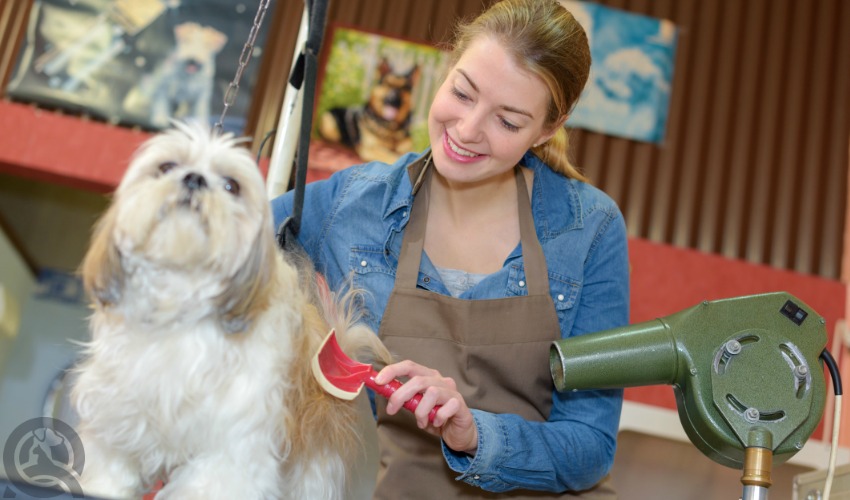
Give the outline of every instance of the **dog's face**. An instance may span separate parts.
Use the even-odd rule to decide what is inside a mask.
[[[250,153],[229,135],[212,135],[205,127],[177,124],[175,128],[155,136],[143,145],[136,154],[115,194],[113,202],[99,224],[83,266],[84,281],[91,295],[104,306],[120,302],[130,273],[135,276],[134,287],[145,280],[138,280],[138,273],[174,274],[191,283],[194,278],[220,284],[223,291],[218,304],[226,318],[242,315],[263,285],[264,268],[268,271],[275,246],[269,205],[262,177]]]
[[[387,60],[383,59],[377,68],[376,85],[371,89],[368,105],[374,114],[387,122],[402,126],[407,124],[413,109],[412,99],[413,87],[417,84],[419,76],[419,69],[416,65],[406,73],[396,73]]]

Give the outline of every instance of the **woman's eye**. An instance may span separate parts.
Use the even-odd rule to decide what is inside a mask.
[[[161,163],[158,168],[159,172],[162,173],[166,173],[168,172],[177,166],[177,163],[172,161],[166,161],[168,162]]]
[[[501,119],[502,126],[506,129],[511,132],[517,132],[519,129],[519,127],[504,119]]]
[[[458,89],[454,87],[451,90],[451,92],[454,96],[460,100],[464,101],[469,99],[469,96]]]
[[[234,179],[226,176],[225,180],[224,189],[231,194],[235,196],[239,195],[240,191],[240,186],[238,182]]]

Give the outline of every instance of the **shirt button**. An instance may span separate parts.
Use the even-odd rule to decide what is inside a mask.
[[[522,280],[521,279],[518,283],[518,284],[520,287],[524,287],[525,286],[525,282]]]
[[[562,294],[557,295],[558,301],[563,301],[565,298],[566,297]]]
[[[402,215],[404,219],[405,218],[406,218],[408,214],[407,210],[406,212],[405,210]]]
[[[367,261],[363,260],[360,263],[361,267],[366,267],[367,265]]]
[[[476,475],[473,476],[474,481],[475,480],[479,480],[480,478],[480,476],[476,474]]]
[[[430,278],[428,277],[424,277],[423,280],[424,283],[428,283],[430,282]]]

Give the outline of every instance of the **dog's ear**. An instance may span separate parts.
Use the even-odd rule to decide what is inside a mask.
[[[121,299],[125,278],[125,273],[122,265],[120,253],[112,238],[117,212],[114,203],[99,220],[95,226],[89,247],[81,265],[80,271],[87,294],[102,306],[108,306],[116,303]]]
[[[239,333],[249,328],[252,320],[268,307],[270,299],[271,277],[275,275],[277,245],[273,232],[262,230],[258,235],[253,244],[244,266],[231,278],[230,285],[218,298],[219,319],[222,327],[227,333]]]
[[[413,66],[413,68],[407,73],[407,78],[410,83],[411,87],[416,87],[418,83],[421,72],[418,64]]]
[[[387,58],[386,57],[382,57],[381,61],[377,68],[378,74],[378,79],[380,80],[384,78],[388,74],[392,71],[392,69]]]
[[[203,35],[205,43],[213,53],[217,53],[221,51],[228,41],[227,35],[211,27],[204,27]]]

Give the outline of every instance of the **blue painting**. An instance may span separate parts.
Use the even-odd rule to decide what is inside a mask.
[[[677,29],[672,22],[631,13],[593,3],[570,0],[561,0],[587,32],[593,61],[587,86],[567,123],[567,127],[575,127],[646,142],[661,143],[664,139],[670,96],[677,36]]]

